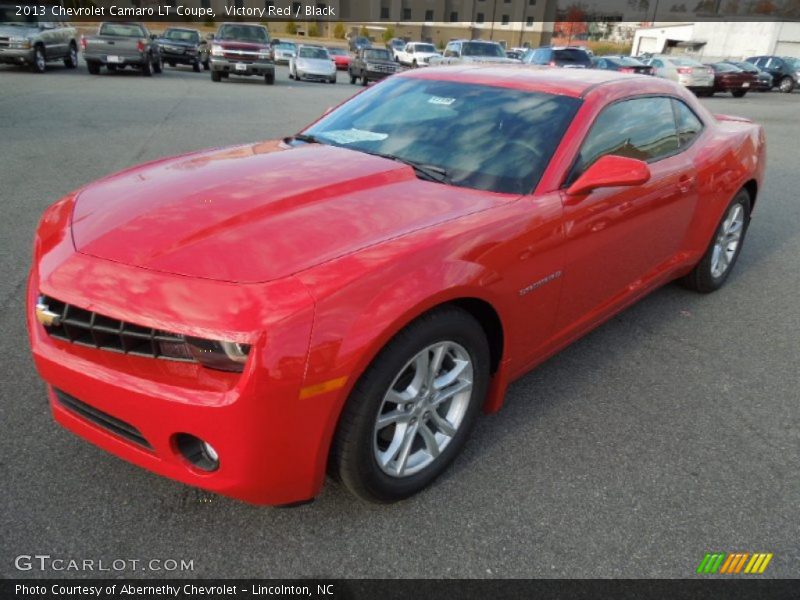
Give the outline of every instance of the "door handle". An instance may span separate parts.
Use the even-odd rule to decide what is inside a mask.
[[[681,176],[678,182],[678,187],[681,192],[684,193],[688,192],[692,187],[694,183],[695,179],[694,177],[683,175],[685,176]]]

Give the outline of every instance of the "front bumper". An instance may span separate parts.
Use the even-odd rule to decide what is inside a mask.
[[[397,71],[388,72],[384,71],[368,70],[364,72],[370,81],[374,81],[381,80],[392,75],[396,73]]]
[[[190,53],[170,51],[163,48],[161,50],[161,55],[164,62],[189,65],[192,65],[199,61],[203,61],[202,56],[197,53]]]
[[[261,61],[249,62],[239,61],[222,57],[210,57],[210,67],[212,71],[220,72],[243,76],[263,76],[271,73],[275,74],[275,67],[274,62],[265,60]]]
[[[298,78],[302,80],[319,81],[328,81],[335,78],[337,73],[336,69],[326,72],[297,69]]]
[[[294,278],[262,284],[239,285],[167,275],[75,253],[69,235],[39,235],[36,242],[36,256],[27,287],[27,325],[35,366],[46,383],[52,415],[61,425],[98,446],[130,462],[180,482],[257,504],[285,504],[312,499],[324,482],[328,440],[341,403],[342,389],[310,394],[303,391],[314,304],[304,285]],[[51,337],[35,318],[34,306],[39,293],[118,319],[189,335],[251,343],[251,352],[243,373],[217,371],[198,364],[123,354],[74,344]],[[220,467],[211,473],[195,468],[178,450],[176,435],[188,433],[210,443],[219,453]],[[146,444],[136,442],[113,428],[106,427],[57,399],[56,390],[137,431]]]
[[[20,49],[2,48],[0,51],[0,64],[15,64],[19,65],[30,64],[34,61],[34,52],[33,48],[25,49]]]

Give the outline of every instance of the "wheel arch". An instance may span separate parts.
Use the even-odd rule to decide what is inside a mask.
[[[751,179],[743,184],[743,189],[747,191],[750,197],[751,205],[751,213],[756,203],[758,188],[758,184],[755,179]]]

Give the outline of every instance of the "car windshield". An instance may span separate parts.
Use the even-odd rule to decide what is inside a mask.
[[[560,49],[553,51],[553,59],[562,63],[574,63],[578,64],[582,63],[587,64],[590,62],[590,57],[584,50],[578,49]]]
[[[186,42],[195,43],[199,42],[200,37],[198,32],[190,30],[174,29],[169,29],[164,33],[164,38],[169,40]]]
[[[300,58],[328,60],[331,59],[326,49],[322,48],[308,47],[300,47],[298,51],[298,57]]]
[[[369,49],[364,51],[364,58],[368,60],[392,60],[388,50],[382,49]]]
[[[466,42],[462,44],[462,56],[469,56],[501,57],[505,57],[505,53],[503,49],[500,45],[495,43],[475,42]]]
[[[644,66],[644,63],[636,59],[628,57],[613,57],[608,59],[621,66]]]
[[[269,43],[269,36],[265,28],[242,25],[224,25],[219,30],[214,39],[225,41],[228,40],[243,41],[266,44]]]
[[[700,67],[704,66],[701,63],[695,60],[687,58],[671,58],[667,60],[673,64],[673,65],[678,66]]]
[[[416,44],[414,47],[415,52],[422,53],[436,53],[435,47],[431,44]]]
[[[467,83],[401,77],[388,80],[358,95],[303,132],[320,142],[367,153],[379,154],[433,168],[445,174],[448,184],[502,193],[521,194],[529,193],[534,189],[581,101],[572,97]]]
[[[99,33],[101,36],[122,37],[134,37],[139,38],[146,37],[144,29],[140,26],[134,24],[116,23],[104,23],[101,27]]]
[[[277,44],[276,43],[276,48],[283,50],[285,50],[294,51],[296,48],[295,44],[294,44],[287,42],[281,42]]]
[[[405,41],[403,40],[396,39],[391,42],[391,46],[396,49],[403,49],[405,46]]]

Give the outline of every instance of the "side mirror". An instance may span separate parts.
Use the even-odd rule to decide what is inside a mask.
[[[635,159],[610,155],[606,155],[596,161],[573,183],[569,187],[566,192],[570,197],[590,193],[593,189],[622,186],[632,186],[644,184],[650,179],[650,173],[648,165],[643,161]]]

